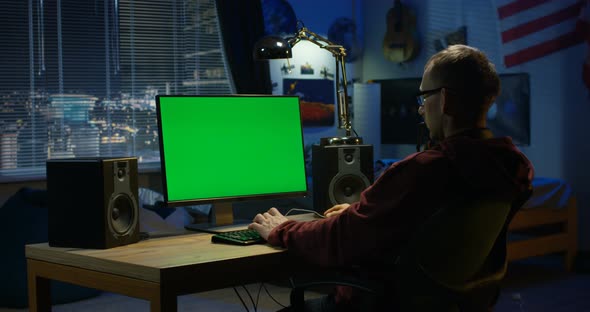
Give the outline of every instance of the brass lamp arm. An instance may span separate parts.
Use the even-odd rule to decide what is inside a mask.
[[[346,50],[342,45],[338,45],[319,35],[311,31],[305,27],[301,27],[297,32],[295,36],[288,39],[289,44],[292,47],[300,41],[305,40],[309,41],[315,44],[321,48],[329,51],[333,56],[337,58],[341,56],[344,57],[347,55]]]
[[[347,137],[351,137],[352,126],[349,117],[349,112],[346,70],[345,64],[346,50],[342,45],[338,45],[319,35],[309,30],[305,27],[301,27],[297,32],[295,36],[287,39],[288,44],[292,47],[302,40],[306,40],[329,52],[334,56],[336,65],[336,72],[335,76],[337,93],[338,110],[339,120],[339,128],[344,129]],[[340,83],[340,71],[342,74],[342,86]]]

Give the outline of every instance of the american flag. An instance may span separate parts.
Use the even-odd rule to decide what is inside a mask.
[[[582,42],[583,38],[576,30],[576,23],[585,1],[577,0],[496,0],[497,11],[501,36],[502,48],[505,66],[510,67],[524,63],[547,55]]]

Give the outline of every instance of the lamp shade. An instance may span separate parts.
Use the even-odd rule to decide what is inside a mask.
[[[253,55],[254,59],[259,60],[287,58],[292,58],[292,53],[291,48],[289,44],[286,40],[281,37],[277,36],[265,36],[256,42],[254,48]]]

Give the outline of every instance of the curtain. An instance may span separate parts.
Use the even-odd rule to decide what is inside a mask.
[[[225,51],[237,93],[242,94],[271,94],[272,92],[268,61],[258,61],[253,59],[252,52],[255,42],[259,39],[264,36],[264,23],[261,0],[217,0],[217,5],[218,13]]]

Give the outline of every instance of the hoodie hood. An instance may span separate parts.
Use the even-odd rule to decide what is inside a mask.
[[[490,131],[486,129],[481,129],[476,134],[466,133],[447,138],[437,148],[446,156],[459,178],[464,181],[467,188],[477,194],[485,194],[492,198],[503,199],[515,198],[518,194],[526,193],[530,188],[534,174],[534,170],[532,165],[525,155],[520,152],[509,137],[493,138]]]

